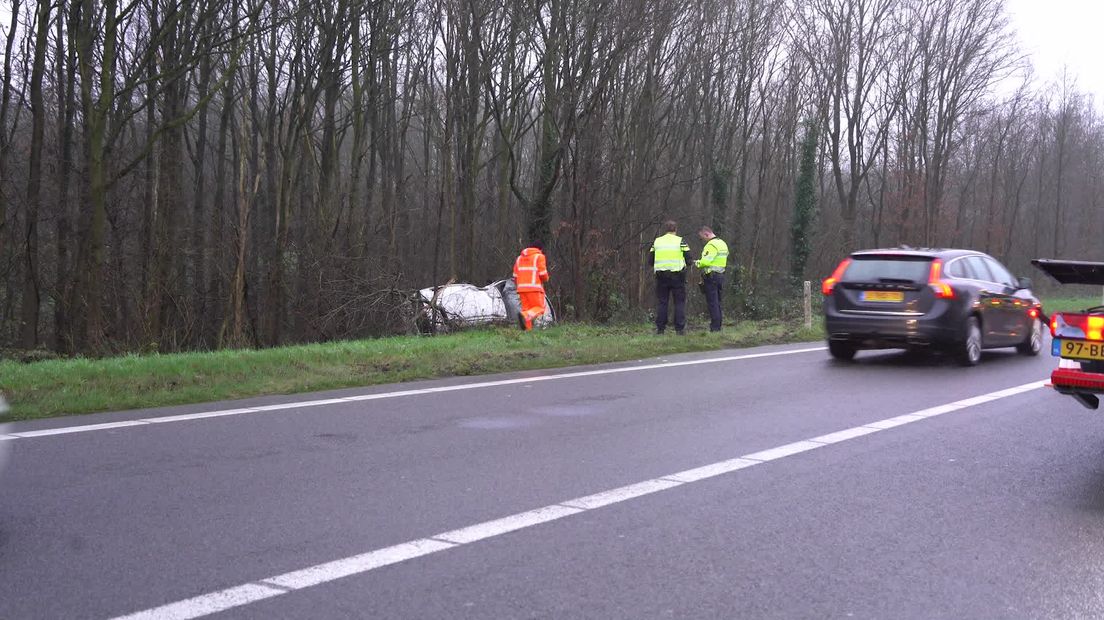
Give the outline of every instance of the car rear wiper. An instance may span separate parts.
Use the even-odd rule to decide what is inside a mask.
[[[1083,312],[1087,313],[1096,312],[1104,312],[1104,305],[1100,305],[1092,307],[1091,307],[1082,311]]]
[[[906,284],[913,285],[917,283],[910,279],[898,278],[892,278],[882,277],[877,280],[881,283],[889,283]]]

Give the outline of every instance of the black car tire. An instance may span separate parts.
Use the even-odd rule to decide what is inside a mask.
[[[850,361],[855,357],[857,349],[854,345],[848,342],[836,340],[829,340],[828,345],[829,351],[832,357],[838,360],[845,361]]]
[[[1017,346],[1017,351],[1021,354],[1029,356],[1037,356],[1041,351],[1043,347],[1043,330],[1042,321],[1038,318],[1033,321],[1032,328],[1025,341]]]
[[[970,316],[967,320],[964,340],[956,346],[956,355],[960,363],[965,366],[976,366],[980,361],[983,344],[980,326],[978,319],[974,316]]]

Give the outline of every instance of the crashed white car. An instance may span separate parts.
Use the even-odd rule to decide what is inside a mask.
[[[514,280],[508,279],[494,282],[484,287],[478,287],[471,284],[449,284],[422,289],[417,293],[415,302],[418,307],[418,324],[421,331],[430,333],[447,332],[473,326],[492,324],[516,324],[520,305]],[[533,321],[535,327],[544,327],[554,322],[554,314],[549,302],[547,312]]]

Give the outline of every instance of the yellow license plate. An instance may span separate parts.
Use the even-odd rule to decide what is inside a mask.
[[[863,291],[861,297],[862,301],[873,302],[904,302],[904,293],[897,291]]]
[[[1096,360],[1104,360],[1104,342],[1093,342],[1077,340],[1067,340],[1063,339],[1058,342],[1059,355],[1064,358]]]

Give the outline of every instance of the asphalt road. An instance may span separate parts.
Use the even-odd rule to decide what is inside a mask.
[[[302,618],[1078,618],[1104,616],[1104,418],[1040,386],[1055,362],[1004,351],[989,352],[979,367],[963,369],[948,361],[890,353],[862,353],[855,364],[834,364],[817,344],[718,352],[587,368],[440,381],[9,425],[0,435],[11,456],[0,476],[0,618],[111,618],[152,609],[151,617]]]

